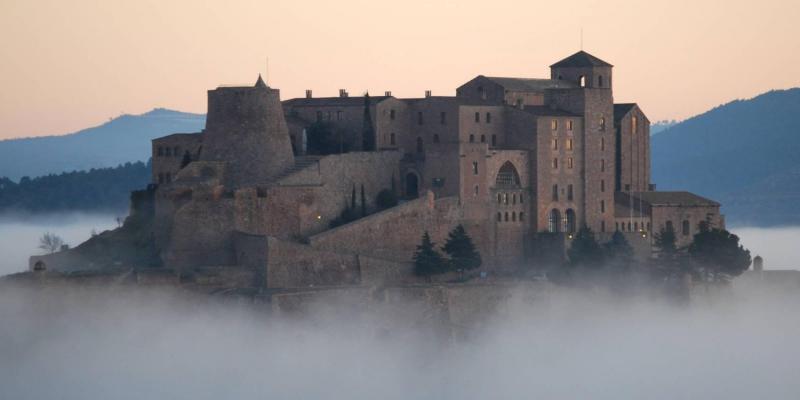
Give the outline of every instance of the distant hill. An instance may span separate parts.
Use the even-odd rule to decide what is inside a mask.
[[[678,121],[672,120],[661,120],[663,121],[658,121],[651,124],[650,130],[650,134],[653,135],[661,132],[679,123]]]
[[[59,174],[65,171],[84,170],[113,167],[126,162],[145,161],[149,158],[151,153],[150,140],[167,134],[197,132],[203,129],[205,122],[205,115],[187,113],[163,109],[155,109],[142,115],[123,115],[99,126],[66,135],[6,140],[0,141],[0,177],[7,177],[15,181],[24,176],[34,177],[50,174]]]
[[[766,226],[777,225],[800,225],[800,132],[800,88],[771,91],[748,100],[736,100],[675,125],[654,136],[651,141],[653,181],[660,190],[685,189],[720,201],[730,224]]]
[[[88,171],[76,171],[31,178],[24,177],[17,183],[7,178],[0,178],[0,214],[8,212],[32,212],[86,211],[123,212],[128,208],[131,191],[145,188],[150,181],[151,167],[149,160],[146,164],[142,162],[128,163],[112,168],[92,169]]]

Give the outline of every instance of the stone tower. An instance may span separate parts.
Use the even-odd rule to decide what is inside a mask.
[[[208,110],[202,150],[199,158],[204,161],[227,161],[226,185],[236,187],[263,184],[276,177],[294,164],[294,159],[288,130],[280,100],[279,90],[267,87],[260,75],[256,83],[253,87],[221,87],[208,91]]]
[[[580,217],[579,224],[585,224],[596,232],[613,232],[614,212],[615,143],[613,98],[611,82],[613,66],[606,62],[581,50],[551,66],[551,79],[574,82],[579,87],[564,89],[553,89],[545,101],[565,110],[584,116],[583,147],[583,160],[582,171],[584,197],[584,213]]]

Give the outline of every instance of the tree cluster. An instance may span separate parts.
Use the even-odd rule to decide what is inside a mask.
[[[435,275],[453,271],[461,272],[478,268],[483,263],[480,254],[462,225],[458,226],[450,232],[444,245],[441,249],[447,257],[438,252],[427,231],[423,233],[421,244],[417,246],[416,252],[413,259],[415,267],[414,271],[417,276],[429,277]]]
[[[146,164],[142,162],[126,163],[113,168],[104,168],[53,174],[34,178],[22,177],[18,183],[4,177],[0,179],[0,211],[19,211],[42,212],[65,211],[118,211],[127,209],[131,191],[146,187],[151,179],[151,163]]]

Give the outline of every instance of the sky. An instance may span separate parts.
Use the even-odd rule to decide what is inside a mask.
[[[303,95],[305,89],[313,89],[315,96],[335,96],[342,87],[352,94],[393,92],[396,97],[419,97],[428,89],[436,95],[454,95],[455,88],[477,75],[531,77],[549,77],[549,65],[581,49],[581,35],[584,49],[614,65],[614,95],[617,102],[639,102],[652,121],[687,118],[734,99],[749,98],[769,90],[800,86],[800,23],[800,4],[797,0],[725,1],[705,0],[635,1],[613,0],[577,0],[569,2],[515,1],[407,1],[346,0],[330,1],[236,0],[222,1],[184,0],[156,1],[76,0],[70,1],[0,0],[0,139],[68,133],[102,123],[123,113],[140,114],[158,106],[201,114],[206,108],[206,91],[222,84],[252,84],[261,72],[285,99]]]

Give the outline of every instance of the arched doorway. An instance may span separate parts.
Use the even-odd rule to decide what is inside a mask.
[[[549,221],[548,228],[549,232],[555,233],[560,232],[560,228],[561,216],[559,209],[552,209],[549,215]]]
[[[409,172],[406,176],[406,188],[405,193],[407,198],[413,199],[419,197],[419,179],[417,175],[413,172]]]

